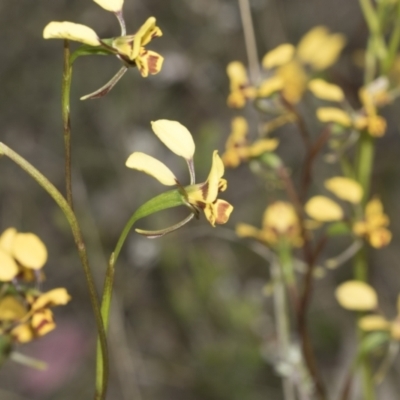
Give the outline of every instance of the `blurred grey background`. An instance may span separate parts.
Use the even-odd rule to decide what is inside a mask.
[[[231,219],[225,227],[212,228],[203,218],[164,238],[149,241],[131,232],[118,264],[110,336],[111,376],[108,399],[129,400],[242,400],[281,399],[281,383],[271,364],[270,354],[276,344],[272,301],[261,293],[270,276],[268,263],[252,251],[248,242],[235,240],[234,227],[239,221],[259,225],[266,204],[283,195],[275,187],[254,176],[246,166],[225,172],[230,185],[222,197],[236,206]],[[124,12],[129,33],[134,33],[149,16],[155,15],[164,35],[148,46],[166,58],[160,75],[144,79],[134,70],[129,71],[107,97],[99,100],[81,102],[78,98],[104,85],[121,65],[114,57],[83,57],[75,63],[71,100],[75,207],[86,238],[92,267],[100,289],[107,260],[127,219],[138,206],[165,189],[156,181],[123,165],[132,151],[144,151],[164,161],[184,183],[189,180],[184,162],[168,151],[150,131],[150,121],[163,118],[178,120],[192,132],[197,146],[195,161],[198,181],[207,179],[213,149],[223,150],[233,115],[247,115],[256,135],[257,116],[250,107],[243,112],[226,108],[229,83],[225,73],[226,64],[233,60],[247,61],[238,5],[235,0],[125,0]],[[18,230],[36,232],[47,245],[49,252],[44,290],[64,285],[74,298],[71,303],[55,310],[57,329],[39,341],[21,347],[19,351],[49,362],[47,372],[37,372],[9,361],[0,372],[0,399],[5,400],[86,399],[93,396],[95,328],[84,278],[67,223],[55,204],[40,187],[7,159],[0,162],[0,229],[15,226]],[[116,36],[119,32],[117,20],[90,0],[1,0],[0,5],[0,102],[0,140],[24,156],[49,178],[62,191],[64,187],[63,149],[60,101],[62,66],[62,40],[42,40],[42,29],[51,20],[67,20],[88,25],[102,37]],[[357,91],[362,82],[362,72],[352,64],[352,53],[365,45],[367,31],[356,0],[252,0],[252,7],[260,57],[277,45],[287,41],[294,43],[313,26],[322,24],[347,36],[348,42],[341,60],[331,71],[330,79],[342,85],[353,104],[357,106]],[[391,127],[386,136],[378,141],[373,191],[380,194],[392,222],[393,242],[388,248],[370,254],[372,281],[379,293],[381,306],[391,318],[395,315],[395,301],[400,288],[398,237],[399,227],[399,112],[396,103],[384,111]],[[337,394],[354,348],[354,315],[339,309],[332,292],[339,282],[351,277],[350,265],[346,265],[316,282],[310,324],[318,360],[332,396]],[[277,132],[281,142],[279,150],[296,178],[303,154],[295,127],[286,127]],[[186,216],[187,210],[175,209],[142,220],[137,227],[156,229],[167,226]],[[397,363],[379,393],[382,400],[396,399],[399,388]],[[349,244],[345,238],[329,245],[323,257],[335,256]],[[318,179],[336,174],[320,160],[315,169]],[[314,138],[321,130],[312,123],[312,112],[304,107]]]

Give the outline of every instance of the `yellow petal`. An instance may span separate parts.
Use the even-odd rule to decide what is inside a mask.
[[[396,319],[391,325],[390,333],[391,333],[392,338],[398,341],[400,340],[400,321]]]
[[[100,41],[95,31],[88,27],[87,26],[70,22],[57,22],[53,21],[48,24],[44,29],[43,34],[44,39],[54,39],[52,38],[66,39],[76,41],[92,46],[97,46],[101,45]]]
[[[235,89],[239,88],[248,84],[248,79],[246,70],[244,66],[241,62],[235,61],[230,63],[229,63],[227,67],[227,73],[231,83],[231,88],[232,92]]]
[[[143,46],[147,45],[152,39],[162,36],[162,32],[160,28],[156,26],[156,18],[154,17],[149,17],[148,19],[136,35],[142,35],[141,44]]]
[[[217,197],[219,190],[219,183],[224,173],[224,165],[221,159],[218,154],[217,149],[213,153],[213,157],[211,169],[208,178],[204,187],[207,187],[206,193],[204,193],[205,202],[210,203],[214,202]]]
[[[225,167],[231,168],[235,168],[239,165],[241,161],[241,157],[237,149],[233,148],[229,148],[229,149],[225,151],[226,152],[222,154],[221,158]]]
[[[298,218],[294,208],[290,203],[278,201],[268,206],[263,216],[263,227],[268,229],[269,228],[275,231],[280,235],[284,235],[290,231],[294,230],[298,225]]]
[[[242,237],[243,238],[247,237],[258,238],[259,236],[260,230],[250,225],[242,223],[236,225],[235,231],[238,237]]]
[[[384,228],[377,228],[379,229],[374,229],[369,235],[368,240],[371,246],[375,248],[381,248],[388,245],[391,241],[392,237],[392,234],[388,229]]]
[[[9,228],[4,231],[0,237],[0,248],[6,252],[10,254],[12,250],[12,246],[17,233],[17,230],[14,228]]]
[[[18,274],[19,270],[17,265],[13,258],[7,253],[4,250],[0,249],[0,281],[4,282],[8,282],[13,280]]]
[[[307,202],[305,206],[305,210],[309,216],[317,221],[324,222],[328,222],[341,220],[343,217],[343,212],[341,208],[337,203],[330,199],[324,196],[314,196]]]
[[[380,199],[376,197],[375,197],[367,203],[365,212],[367,219],[377,216],[383,215],[383,205]]]
[[[385,132],[386,132],[387,124],[386,120],[383,117],[375,115],[377,116],[372,116],[367,118],[367,126],[369,134],[373,137],[380,137],[384,136]]]
[[[27,313],[27,311],[23,304],[19,301],[14,296],[8,295],[0,300],[0,321],[14,321],[21,320]]]
[[[117,12],[121,11],[124,3],[124,0],[92,0],[106,10],[109,11],[113,12]]]
[[[290,44],[282,44],[269,52],[265,55],[262,61],[262,64],[265,69],[268,69],[283,65],[287,63],[292,60],[295,50],[294,46]]]
[[[133,45],[131,53],[129,57],[133,61],[139,54],[141,48],[151,40],[152,34],[161,36],[161,32],[156,26],[156,19],[153,17],[149,17],[145,22],[139,29],[133,37]]]
[[[268,97],[272,95],[274,93],[283,89],[284,85],[284,80],[279,76],[276,75],[262,82],[258,90],[257,95],[259,97]]]
[[[246,155],[249,157],[258,157],[266,152],[270,152],[275,150],[278,146],[279,144],[279,140],[275,139],[261,139],[256,141],[249,147],[247,149]]]
[[[284,96],[286,100],[292,104],[298,103],[302,97],[307,86],[308,77],[302,65],[298,61],[294,60],[289,63],[282,66],[277,69],[276,73],[278,77],[283,80],[284,83],[282,91]]]
[[[330,107],[323,107],[317,109],[317,117],[321,122],[328,123],[332,122],[336,123],[345,127],[349,127],[353,124],[351,118],[348,113],[338,108]]]
[[[53,319],[53,313],[48,309],[46,309],[39,312],[36,312],[33,316],[31,321],[31,325],[33,329],[37,336],[43,336],[55,329],[56,326]]]
[[[307,63],[314,58],[316,52],[322,47],[326,40],[329,34],[327,28],[323,26],[316,26],[305,34],[301,39],[297,47],[297,55],[303,62]]]
[[[340,305],[344,308],[350,310],[359,311],[363,311],[374,310],[378,304],[377,295],[374,289],[369,285],[363,282],[359,281],[351,280],[353,281],[348,281],[340,285],[335,291],[335,295]]]
[[[332,192],[339,198],[350,202],[354,204],[358,204],[361,200],[363,196],[363,191],[362,187],[359,183],[352,179],[343,177],[335,177],[325,181],[325,187]]]
[[[308,83],[308,87],[311,92],[317,97],[324,100],[340,102],[344,100],[344,94],[342,90],[339,86],[329,83],[324,80],[320,79],[314,79]]]
[[[242,90],[234,90],[228,95],[227,102],[228,107],[235,108],[242,108],[245,106],[246,102],[246,98],[244,95]]]
[[[135,152],[130,155],[126,162],[127,167],[141,171],[153,177],[163,184],[167,186],[172,186],[177,184],[178,180],[169,168],[164,164],[158,160],[146,154],[139,152]]]
[[[37,270],[43,267],[47,260],[47,250],[43,242],[35,235],[31,233],[18,233],[14,239],[12,253],[16,260],[25,267]]]
[[[329,67],[335,63],[339,57],[342,50],[346,44],[346,40],[343,34],[334,34],[329,36],[320,50],[314,55],[313,59],[309,61],[311,65],[314,69],[318,71],[323,70]]]
[[[333,64],[337,59],[345,44],[345,39],[343,35],[339,34],[329,34],[327,28],[322,26],[317,26],[304,35],[297,48],[297,55],[302,62],[309,64],[316,70],[321,70],[326,68]]]
[[[231,126],[231,133],[227,142],[227,147],[234,146],[239,143],[241,144],[241,143],[245,142],[245,139],[248,133],[248,125],[247,120],[243,117],[236,117],[232,119]]]
[[[65,288],[57,288],[49,291],[40,295],[35,301],[32,305],[32,310],[36,311],[44,308],[67,304],[71,298]]]
[[[24,324],[19,325],[11,331],[11,335],[20,343],[26,343],[34,339],[34,334],[31,328],[30,324],[26,323]]]
[[[206,218],[210,222],[213,227],[216,224],[223,224],[227,222],[231,213],[233,210],[233,206],[229,203],[223,200],[219,199],[212,203],[207,205],[204,210]]]
[[[188,160],[192,159],[195,151],[195,145],[191,134],[188,129],[177,121],[165,120],[159,120],[151,122],[152,128],[154,132],[161,141],[173,152],[179,156],[183,157]]]
[[[359,320],[358,324],[359,328],[365,331],[389,330],[391,325],[390,322],[386,320],[386,319],[379,315],[370,315],[363,317]]]
[[[147,77],[149,74],[154,75],[161,71],[164,59],[161,55],[153,51],[143,48],[143,46],[140,50],[139,55],[135,59],[136,64],[140,73],[141,73],[142,77]]]

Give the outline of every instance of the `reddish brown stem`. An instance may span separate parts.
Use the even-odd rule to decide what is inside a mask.
[[[304,199],[306,195],[311,182],[313,164],[317,156],[329,138],[331,133],[330,127],[327,127],[318,137],[308,152],[304,165],[301,184],[301,198]]]
[[[300,113],[297,110],[293,104],[292,104],[284,98],[284,96],[279,97],[281,98],[282,103],[289,112],[295,115],[296,119],[296,123],[300,134],[306,148],[309,150],[311,146],[311,138],[304,120]]]
[[[301,235],[304,242],[303,246],[304,258],[307,265],[307,270],[304,285],[304,289],[300,301],[296,301],[298,320],[298,330],[302,343],[302,349],[305,361],[311,375],[314,381],[317,393],[320,400],[326,399],[326,395],[324,385],[318,371],[311,343],[309,337],[306,319],[308,306],[312,291],[312,282],[314,263],[325,243],[324,240],[320,242],[315,251],[312,248],[310,240],[304,224],[304,215],[303,206],[293,183],[285,167],[281,166],[277,171],[278,175],[284,183],[287,194],[294,206],[299,220]]]

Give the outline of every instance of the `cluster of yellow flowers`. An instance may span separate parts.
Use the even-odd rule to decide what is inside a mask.
[[[316,116],[319,122],[332,124],[344,131],[367,131],[371,136],[378,137],[383,136],[386,130],[386,120],[378,114],[378,108],[390,103],[395,96],[390,91],[390,85],[387,78],[381,77],[359,90],[360,110],[353,109],[348,102],[342,89],[338,86],[320,78],[321,72],[334,64],[337,60],[346,43],[344,36],[340,34],[331,34],[326,27],[317,26],[304,35],[296,48],[290,43],[282,44],[269,52],[262,58],[262,64],[266,78],[256,86],[251,84],[244,65],[236,60],[227,66],[227,73],[230,80],[230,93],[227,100],[229,106],[235,108],[243,108],[247,100],[253,100],[262,108],[278,116],[264,125],[264,131],[268,133],[285,124],[295,122],[297,118],[291,107],[299,102],[307,91],[311,93],[318,99],[333,104],[328,106],[321,106],[316,109]],[[247,147],[243,149],[239,146],[233,147],[236,153],[232,152],[233,132],[227,144],[226,166],[237,166],[237,160],[251,158],[251,148]],[[254,153],[261,152],[258,142]]]
[[[47,260],[47,249],[41,240],[32,233],[20,233],[14,228],[7,228],[0,237],[0,335],[9,336],[15,342],[23,343],[46,334],[55,328],[51,306],[64,305],[71,299],[65,288],[57,288],[44,293],[35,288],[30,288],[29,283],[33,281],[38,283],[44,279],[42,269]]]
[[[377,248],[383,247],[390,243],[392,237],[391,232],[386,228],[389,224],[389,217],[384,213],[382,202],[377,198],[373,198],[366,204],[365,209],[360,213],[355,211],[355,215],[360,215],[362,217],[349,222],[355,235],[366,239],[372,247]],[[343,208],[336,202],[325,196],[319,195],[309,199],[305,205],[305,212],[314,220],[321,223],[340,221],[348,221],[345,215]],[[331,192],[338,198],[351,204],[358,210],[361,206],[361,202],[364,195],[361,185],[353,179],[342,177],[334,177],[325,181],[325,188]]]

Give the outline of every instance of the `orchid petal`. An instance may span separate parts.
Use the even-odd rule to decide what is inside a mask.
[[[92,0],[104,9],[108,11],[116,13],[117,12],[121,11],[124,3],[124,0]]]
[[[167,186],[173,186],[178,184],[178,180],[169,168],[164,164],[158,160],[146,154],[139,152],[135,152],[129,156],[126,162],[127,167],[141,171],[153,177],[163,184]]]
[[[84,25],[65,21],[66,22],[59,22],[53,21],[48,24],[44,29],[43,34],[44,39],[66,39],[83,43],[92,46],[100,46],[101,44],[100,40],[95,31],[88,27]]]
[[[174,153],[188,160],[192,159],[195,151],[195,145],[192,136],[187,128],[178,122],[169,120],[159,120],[153,121],[151,123],[153,131],[162,142]]]

